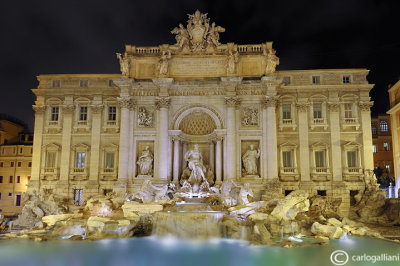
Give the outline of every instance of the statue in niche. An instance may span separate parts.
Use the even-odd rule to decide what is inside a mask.
[[[242,158],[244,168],[246,175],[258,175],[257,162],[257,161],[260,156],[260,149],[256,150],[254,150],[254,146],[255,145],[251,144],[249,145],[250,149],[246,151]]]
[[[263,53],[266,58],[266,62],[267,61],[265,74],[270,74],[275,72],[277,64],[278,66],[279,64],[279,58],[275,55],[276,51],[274,49],[270,48],[271,49],[264,49]]]
[[[171,59],[171,51],[169,50],[165,51],[162,51],[162,54],[158,64],[158,67],[159,75],[163,77],[168,75],[168,69],[169,59]]]
[[[153,124],[153,115],[147,111],[145,107],[141,107],[139,108],[138,117],[138,125],[147,127],[151,127]]]
[[[244,109],[243,110],[242,125],[245,126],[249,126],[258,125],[258,110],[257,108],[249,107]]]
[[[236,70],[236,63],[238,62],[239,58],[238,52],[230,50],[228,54],[228,57],[226,65],[227,69],[227,74],[234,74]]]
[[[117,58],[119,59],[120,63],[120,68],[121,72],[124,77],[128,77],[129,76],[130,62],[126,54],[123,56],[119,53],[117,53]]]
[[[198,144],[195,144],[193,149],[188,151],[185,155],[184,158],[188,163],[188,167],[191,171],[188,181],[193,187],[193,192],[197,193],[199,188],[200,184],[207,181],[205,176],[206,170],[205,166],[203,164],[203,158],[201,152],[200,153]]]
[[[151,147],[147,146],[146,145],[145,150],[143,150],[139,158],[137,163],[139,167],[139,175],[147,175],[151,176],[153,173],[153,155],[149,148]]]
[[[179,28],[177,27],[174,28],[171,32],[172,34],[176,34],[176,38],[175,36],[177,42],[176,44],[180,49],[189,47],[189,35],[187,31],[183,26],[182,24],[179,24]]]

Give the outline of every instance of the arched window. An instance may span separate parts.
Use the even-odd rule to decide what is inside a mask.
[[[377,134],[377,129],[375,124],[371,123],[372,134],[374,135]]]
[[[381,122],[380,120],[380,131],[383,132],[388,132],[388,125],[386,121],[382,120]]]

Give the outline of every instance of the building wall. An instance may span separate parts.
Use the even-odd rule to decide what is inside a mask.
[[[396,183],[400,172],[400,145],[399,147],[400,141],[400,119],[400,80],[388,90],[390,102],[390,110],[386,113],[390,114],[391,125],[392,125],[391,130],[393,145],[393,154]]]
[[[31,176],[32,160],[33,147],[32,146],[32,134],[24,133],[24,127],[11,123],[1,121],[3,125],[8,124],[13,125],[10,127],[2,127],[7,130],[11,128],[11,130],[4,134],[9,140],[13,140],[17,143],[11,144],[6,144],[2,143],[0,146],[0,190],[1,195],[0,206],[1,213],[7,216],[16,216],[21,213],[23,206],[23,195],[26,191]],[[20,197],[20,203],[17,205],[17,198]]]
[[[376,152],[373,153],[374,159],[374,166],[379,167],[385,170],[389,177],[395,176],[394,175],[393,150],[392,139],[391,131],[392,132],[390,117],[389,115],[379,115],[378,117],[374,117],[370,120],[375,127],[377,131],[372,131],[373,140],[373,144],[376,148]],[[385,144],[386,142],[389,148],[385,148]],[[384,122],[388,123],[386,128]],[[386,170],[389,165],[389,171]]]
[[[138,174],[137,159],[147,144],[154,155],[154,166],[153,183],[177,182],[184,167],[183,155],[194,143],[198,143],[210,167],[214,167],[215,174],[221,167],[219,181],[231,179],[241,182],[250,182],[261,197],[265,183],[277,177],[285,190],[304,189],[315,195],[318,190],[325,190],[328,196],[342,198],[344,206],[349,206],[349,190],[364,190],[364,177],[371,174],[373,167],[372,143],[369,90],[373,87],[365,80],[369,70],[361,69],[337,70],[278,71],[273,75],[249,79],[245,77],[223,77],[219,79],[187,80],[160,79],[146,80],[135,80],[115,75],[39,75],[39,87],[33,90],[37,97],[35,104],[35,134],[33,154],[32,180],[28,186],[32,189],[48,189],[60,195],[68,196],[72,200],[76,189],[84,189],[84,198],[111,189],[121,192],[131,192],[137,189],[143,180]],[[251,144],[257,145],[261,152],[257,176],[244,176],[241,157]],[[197,135],[198,126],[192,124],[200,114],[215,124],[208,136]],[[106,152],[115,152],[115,167],[109,170],[105,165]],[[325,152],[326,159],[324,167],[316,167],[315,154],[318,150]],[[293,167],[285,167],[283,161],[284,151],[292,152]],[[78,152],[84,152],[86,157],[84,169],[76,167]],[[144,125],[139,115],[144,109],[152,119],[151,125]],[[348,167],[348,152],[356,153],[354,167]],[[56,154],[54,166],[47,167],[48,152]],[[115,122],[108,119],[110,107],[116,107],[117,113]],[[87,107],[87,121],[80,120],[82,107]],[[249,110],[255,114],[254,122],[245,121]],[[321,107],[322,116],[314,119],[314,108]],[[283,109],[290,106],[290,118],[284,118]],[[51,119],[54,106],[59,108],[57,119]],[[217,154],[221,154],[221,160],[216,159]],[[344,83],[344,76],[349,82]],[[317,76],[318,82],[312,80]]]

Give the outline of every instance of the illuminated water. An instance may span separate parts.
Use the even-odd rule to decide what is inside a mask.
[[[351,256],[364,254],[371,255],[378,255],[382,253],[393,255],[400,253],[400,244],[383,240],[367,238],[351,237],[346,240],[331,241],[328,246],[313,246],[289,249],[269,246],[248,246],[246,242],[220,239],[210,240],[203,242],[185,241],[173,239],[166,239],[162,240],[152,237],[143,238],[119,239],[95,241],[59,241],[37,242],[26,240],[8,240],[0,241],[0,265],[47,266],[114,265],[136,265],[140,266],[151,265],[185,265],[194,266],[199,265],[203,266],[210,265],[233,265],[237,266],[256,265],[305,265],[310,266],[331,265],[330,256],[333,251],[339,249],[346,251],[350,257],[350,261],[345,265],[400,265],[400,262],[381,263],[351,262]]]

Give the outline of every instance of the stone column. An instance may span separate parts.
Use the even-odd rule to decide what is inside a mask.
[[[130,111],[130,118],[129,139],[129,161],[128,176],[131,181],[135,176],[136,168],[136,146],[134,142],[135,138],[134,139],[135,122],[135,118],[136,116],[135,111],[136,103],[133,99],[132,104]]]
[[[40,187],[40,174],[42,151],[42,147],[44,123],[44,117],[46,106],[34,105],[33,108],[35,112],[35,119],[34,136],[33,147],[32,160],[31,179],[28,186],[29,190],[34,190],[38,191]]]
[[[359,104],[361,111],[361,124],[363,135],[363,141],[362,145],[364,162],[364,169],[367,170],[371,170],[371,172],[374,168],[373,156],[372,149],[372,139],[371,122],[371,118],[370,109],[373,104],[372,102],[360,102]]]
[[[98,192],[100,168],[99,166],[100,160],[100,151],[101,129],[101,118],[103,107],[100,103],[95,105],[91,105],[92,126],[91,139],[90,163],[90,170],[89,181],[91,188],[92,193]],[[96,189],[94,189],[97,188],[97,192]]]
[[[163,180],[167,180],[168,172],[168,146],[169,142],[168,135],[168,110],[170,103],[170,97],[159,97],[156,101],[156,106],[159,111],[159,117],[158,121],[159,125],[158,130],[159,130],[158,135],[159,139],[158,152],[159,156],[157,156],[158,160],[158,167],[159,179]]]
[[[211,170],[212,170],[214,174],[215,172],[215,156],[214,141],[211,141],[209,147],[209,166]]]
[[[267,120],[267,104],[265,104],[265,101],[262,101],[262,121],[261,119],[262,127],[262,138],[260,148],[261,152],[260,161],[260,166],[261,170],[260,175],[264,181],[268,178],[268,159],[267,155],[268,153],[267,142],[268,142],[267,138],[268,130],[268,126],[271,122]]]
[[[222,181],[222,139],[221,137],[217,137],[216,140],[216,144],[215,159],[216,165],[215,169],[216,181],[217,183],[221,183]]]
[[[331,141],[331,151],[332,169],[333,181],[342,181],[342,160],[340,136],[340,120],[339,116],[340,102],[328,102],[329,113]]]
[[[173,181],[174,183],[178,183],[179,181],[179,174],[180,156],[179,152],[180,148],[180,142],[179,138],[175,137],[173,140],[174,144],[173,142]]]
[[[173,175],[173,155],[174,151],[173,142],[173,138],[171,137],[169,137],[168,144],[168,171],[167,177],[171,182]]]
[[[275,96],[267,96],[265,101],[266,111],[266,121],[268,121],[268,124],[266,132],[266,148],[267,152],[266,156],[267,160],[267,175],[268,179],[278,178],[278,161],[277,140],[276,117],[276,105],[278,98]]]
[[[133,102],[131,96],[124,96],[118,98],[120,109],[120,133],[119,152],[119,156],[118,179],[118,183],[123,191],[123,189],[126,188],[128,178],[129,160],[129,146],[130,140],[129,142],[130,136],[129,137],[130,129],[130,110],[132,107]]]
[[[226,133],[226,171],[225,175],[227,179],[231,179],[231,180],[235,179],[236,175],[236,145],[237,147],[236,138],[236,117],[235,115],[236,105],[238,105],[240,101],[237,97],[226,97],[225,100],[227,107],[226,118],[227,116],[226,123],[227,130]]]
[[[298,111],[299,143],[299,147],[300,161],[299,161],[301,177],[301,181],[310,181],[310,160],[309,162],[310,154],[309,144],[308,121],[308,115],[307,111],[310,104],[307,102],[298,102],[296,105]]]
[[[71,158],[71,144],[72,124],[75,107],[73,104],[72,97],[66,97],[64,104],[62,107],[63,120],[62,143],[61,153],[60,168],[60,179],[57,185],[57,189],[56,193],[67,196],[68,194],[69,174],[71,165],[70,160],[75,158]]]
[[[188,149],[188,144],[187,142],[183,142],[182,153],[182,171],[183,169],[186,165],[186,161],[185,161],[184,157]]]

